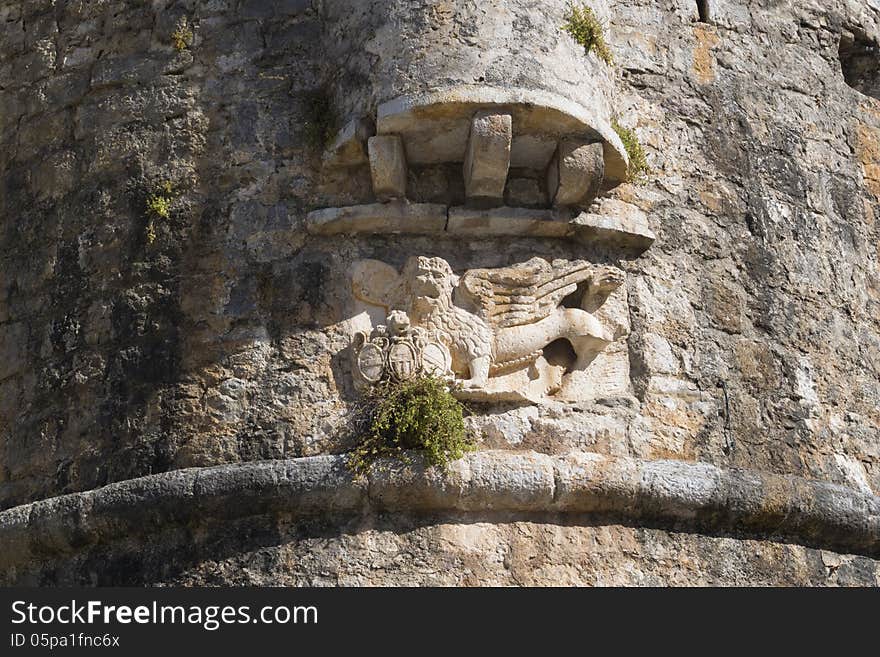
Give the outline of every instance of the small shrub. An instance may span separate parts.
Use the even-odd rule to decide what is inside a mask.
[[[444,467],[475,448],[464,425],[464,408],[451,392],[443,380],[427,377],[396,384],[381,384],[374,387],[368,395],[364,411],[365,438],[349,456],[348,465],[359,476],[365,475],[375,460],[384,457],[391,457],[406,461],[406,450],[421,450],[429,464]]]
[[[612,53],[605,39],[603,27],[592,8],[585,5],[579,5],[570,4],[565,19],[565,23],[562,28],[566,32],[579,44],[584,48],[585,54],[593,52],[605,63],[611,65],[613,61]]]
[[[336,120],[330,99],[324,92],[316,92],[307,98],[306,105],[306,118],[305,125],[306,138],[310,146],[317,150],[325,148],[334,137],[336,124]]]
[[[146,212],[149,218],[146,230],[146,238],[147,244],[152,245],[155,241],[157,235],[156,231],[155,220],[158,219],[166,220],[170,218],[171,204],[172,206],[174,192],[173,183],[166,181],[159,186],[158,190],[149,196],[146,203]]]
[[[647,161],[645,152],[635,133],[632,129],[621,126],[615,118],[612,122],[613,128],[620,138],[628,155],[629,163],[627,171],[627,182],[639,182],[650,170]]]
[[[183,19],[177,26],[175,30],[171,35],[172,42],[176,50],[180,52],[188,48],[194,36],[185,19]]]

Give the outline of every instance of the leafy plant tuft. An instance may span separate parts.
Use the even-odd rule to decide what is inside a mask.
[[[604,30],[602,25],[592,8],[585,5],[570,4],[567,11],[562,29],[570,35],[579,44],[584,48],[585,54],[592,52],[609,66],[613,63],[613,56],[604,36]]]
[[[374,386],[367,396],[364,412],[365,437],[349,456],[348,465],[359,476],[365,475],[376,460],[387,456],[407,462],[406,450],[421,450],[429,464],[444,467],[475,448],[464,424],[464,407],[453,395],[445,381],[436,378],[424,377],[400,383],[385,383]]]
[[[148,223],[146,229],[146,241],[148,245],[152,245],[155,241],[157,236],[155,220],[158,219],[166,220],[170,218],[171,207],[174,200],[174,187],[172,181],[164,181],[153,194],[148,197],[146,204],[146,210],[148,218]]]
[[[171,35],[171,39],[176,51],[181,52],[189,47],[193,39],[194,34],[184,17],[178,24],[175,30]]]
[[[650,171],[645,152],[634,130],[621,126],[614,118],[611,125],[620,138],[628,155],[629,163],[627,171],[627,182],[640,182]]]

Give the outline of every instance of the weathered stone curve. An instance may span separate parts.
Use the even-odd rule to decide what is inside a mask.
[[[447,471],[385,462],[365,480],[355,480],[345,465],[345,456],[320,456],[178,470],[120,482],[89,491],[52,498],[8,509],[0,514],[0,570],[13,580],[16,570],[34,561],[63,561],[92,546],[157,532],[167,527],[213,516],[229,519],[275,513],[303,515],[364,512],[370,509],[416,513],[499,511],[517,513],[596,514],[630,522],[668,525],[680,530],[699,532],[737,532],[764,537],[781,537],[793,542],[874,557],[880,555],[880,498],[831,483],[749,470],[670,460],[649,461],[587,453],[573,453],[562,456],[499,450],[477,452],[452,464]]]
[[[508,108],[519,131],[549,135],[559,138],[572,135],[593,135],[601,139],[604,145],[605,175],[608,186],[613,186],[625,180],[628,163],[627,153],[619,137],[612,127],[610,121],[584,102],[577,102],[549,91],[511,87],[502,88],[483,85],[462,85],[403,96],[386,101],[378,107],[376,124],[379,134],[406,134],[426,130],[440,120],[449,126],[457,121],[460,125],[457,144],[454,130],[446,129],[444,138],[453,152],[463,154],[470,118],[478,109],[495,108]],[[422,159],[430,153],[442,160],[451,157],[444,150],[436,149],[420,149]]]

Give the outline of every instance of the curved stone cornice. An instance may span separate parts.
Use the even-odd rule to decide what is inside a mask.
[[[408,512],[598,514],[621,522],[667,526],[677,530],[721,533],[728,532],[786,540],[804,545],[880,557],[880,498],[831,483],[741,469],[726,469],[707,464],[668,460],[648,461],[586,453],[552,456],[533,452],[481,451],[456,462],[445,472],[388,462],[365,480],[355,481],[345,465],[345,456],[322,456],[178,470],[115,483],[99,489],[43,500],[0,512],[0,570],[9,574],[32,565],[62,561],[97,545],[158,532],[167,527],[214,517],[228,519],[275,513],[301,515],[360,513],[370,510]]]
[[[605,177],[608,188],[625,181],[628,163],[626,150],[609,120],[587,102],[577,102],[548,91],[511,87],[502,88],[485,85],[459,85],[395,98],[380,105],[377,112],[376,126],[378,134],[400,134],[407,145],[407,160],[419,164],[463,160],[472,115],[476,110],[493,107],[506,108],[512,113],[515,127],[512,166],[546,166],[558,138],[574,135],[594,135],[604,141]],[[539,144],[546,141],[543,149]]]

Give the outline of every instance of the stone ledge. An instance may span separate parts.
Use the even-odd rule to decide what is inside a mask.
[[[585,244],[600,244],[628,250],[640,255],[652,245],[655,239],[646,222],[627,215],[601,215],[582,213],[572,219],[568,210],[501,207],[477,209],[430,204],[391,202],[322,209],[311,212],[306,217],[306,229],[310,234],[323,235],[354,234],[416,234],[427,235],[444,233],[472,237],[528,237],[577,240]]]
[[[215,518],[232,519],[274,513],[313,515],[333,513],[361,513],[369,509],[414,513],[503,511],[515,513],[598,514],[628,521],[659,524],[683,531],[742,532],[752,536],[785,538],[801,544],[876,557],[880,556],[880,497],[864,494],[836,484],[741,469],[725,469],[707,464],[667,460],[649,461],[578,452],[562,456],[500,450],[476,452],[452,464],[447,472],[388,462],[365,481],[354,480],[345,466],[345,456],[323,456],[179,470],[116,483],[102,488],[31,503],[0,512],[0,571],[13,578],[16,570],[38,561],[64,560],[95,545],[155,533],[172,526]]]
[[[445,205],[392,202],[327,208],[308,213],[306,220],[306,231],[312,234],[327,235],[370,233],[377,234],[431,234],[444,232],[447,219],[447,210]]]
[[[568,213],[553,210],[504,207],[480,210],[452,206],[449,210],[448,232],[459,235],[492,237],[501,236],[522,236],[556,238],[570,237],[572,231]]]

